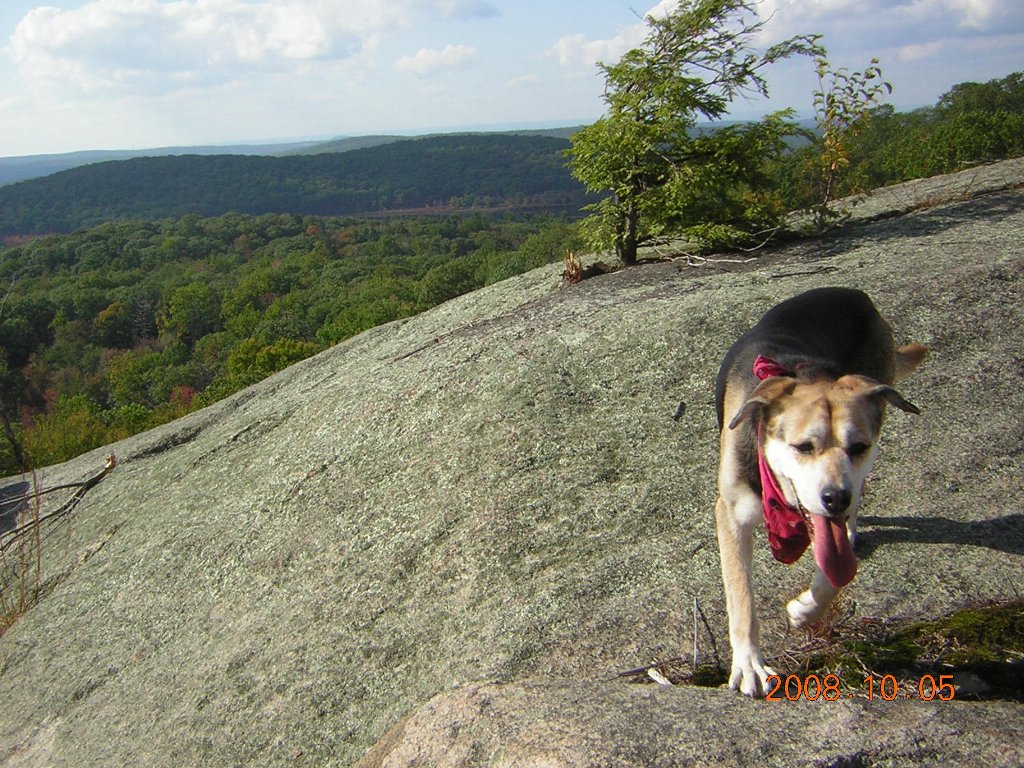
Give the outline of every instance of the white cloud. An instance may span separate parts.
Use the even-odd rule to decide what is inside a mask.
[[[2,19],[24,18],[0,40],[0,148],[13,155],[101,147],[177,145],[420,129],[484,123],[586,122],[602,113],[602,80],[595,61],[613,63],[648,34],[645,16],[675,8],[678,0],[573,0],[561,3],[514,0],[2,0]],[[1024,0],[758,0],[750,5],[768,22],[759,46],[797,34],[822,33],[834,66],[860,69],[875,55],[893,87],[896,108],[929,104],[956,82],[983,81],[1020,69],[1020,51],[1024,49]],[[816,82],[811,61],[799,56],[770,68],[772,101],[736,105],[745,117],[788,106],[807,111]],[[447,78],[417,79],[459,64],[472,67],[472,78],[446,89]],[[479,51],[472,55],[447,42],[460,40]],[[12,9],[38,7],[27,15]]]
[[[936,62],[944,60],[958,60],[969,61],[976,60],[983,56],[997,54],[1003,51],[1018,52],[1024,49],[1024,33],[1013,33],[1006,35],[989,35],[982,37],[966,37],[962,38],[946,37],[919,44],[912,44],[900,47],[897,52],[898,60],[905,62]],[[1019,66],[1013,67],[1019,71]],[[965,72],[965,79],[969,79]]]
[[[942,18],[954,23],[958,27],[966,29],[983,30],[990,29],[994,20],[1003,14],[1008,2],[1017,2],[1017,0],[919,0],[909,8],[908,14],[918,19],[930,19]]]
[[[639,44],[645,38],[641,28],[640,34],[628,34],[635,28],[631,28],[607,40],[588,40],[585,35],[577,34],[562,36],[548,52],[548,55],[556,59],[562,67],[592,67],[599,62],[613,64],[627,51]]]
[[[898,52],[899,58],[904,61],[914,61],[932,58],[947,46],[947,40],[935,40],[924,43],[907,45],[900,48]]]
[[[25,15],[11,38],[9,48],[23,78],[58,90],[72,88],[88,92],[107,90],[158,93],[189,85],[226,83],[246,74],[264,71],[294,71],[310,61],[355,59],[373,49],[383,33],[391,29],[411,26],[424,15],[448,18],[485,18],[497,14],[492,4],[478,0],[205,0],[91,0],[75,10],[41,7]]]
[[[819,33],[833,66],[860,70],[874,57],[879,58],[884,78],[895,86],[891,100],[900,109],[931,104],[955,83],[970,80],[986,80],[1019,69],[1019,41],[1024,33],[1024,3],[1019,0],[761,0],[754,8],[767,23],[759,44],[772,43],[796,34]],[[806,110],[808,95],[815,86],[812,68],[808,61],[799,58],[777,65],[769,74],[774,107],[792,106]],[[1012,61],[1011,51],[1016,44],[1017,62]]]
[[[1022,4],[1019,0],[761,0],[753,6],[761,18],[769,21],[772,39],[781,39],[797,33],[831,32],[833,37],[849,34],[855,37],[858,44],[869,43],[873,40],[900,37],[907,41],[925,43],[942,33],[994,30],[999,24],[1019,22]]]
[[[473,61],[477,55],[477,50],[473,47],[465,45],[448,44],[441,50],[424,48],[419,50],[416,54],[399,58],[395,63],[395,69],[402,72],[422,77],[430,76],[441,71],[465,66]]]
[[[541,78],[535,74],[527,74],[512,78],[506,81],[506,87],[515,88],[533,86],[541,82]]]
[[[650,16],[663,16],[674,10],[678,4],[678,0],[663,0],[654,6],[635,24],[623,28],[608,39],[589,40],[584,34],[573,34],[563,36],[546,52],[546,56],[553,58],[563,67],[582,68],[592,68],[598,62],[613,64],[621,58],[623,54],[641,44],[649,32],[645,19]]]
[[[493,4],[484,0],[429,0],[426,5],[433,6],[444,15],[450,18],[488,18],[498,16],[499,12]]]

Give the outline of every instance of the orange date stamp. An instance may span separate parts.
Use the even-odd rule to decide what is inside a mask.
[[[901,685],[894,675],[875,676],[869,675],[861,681],[867,687],[864,692],[842,691],[839,677],[834,674],[827,674],[822,677],[814,674],[804,675],[791,674],[786,676],[772,675],[767,677],[768,689],[764,698],[768,701],[796,701],[800,699],[834,701],[857,696],[871,700],[878,697],[886,701],[901,699],[913,699],[925,701],[952,701],[955,695],[952,675],[924,675],[919,678],[916,691],[912,685]]]

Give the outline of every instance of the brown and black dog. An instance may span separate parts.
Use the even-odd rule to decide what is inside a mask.
[[[820,619],[839,590],[853,579],[858,565],[853,550],[857,512],[866,477],[874,459],[886,403],[915,414],[919,411],[891,386],[918,367],[928,351],[917,343],[895,348],[891,329],[864,292],[846,288],[825,288],[808,291],[778,304],[733,345],[725,357],[717,378],[716,403],[721,446],[716,519],[732,649],[731,687],[751,696],[764,695],[770,670],[761,657],[751,574],[753,528],[763,521],[776,560],[793,563],[812,542],[817,567],[809,588],[786,605],[790,623],[799,628]]]

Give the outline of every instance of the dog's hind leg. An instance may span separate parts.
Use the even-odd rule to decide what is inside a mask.
[[[759,624],[754,601],[751,569],[752,565],[753,530],[761,515],[760,499],[752,492],[744,488],[729,502],[720,496],[716,505],[717,532],[729,623],[729,631],[732,656],[730,687],[739,690],[747,696],[763,696],[768,690],[767,677],[776,673],[762,660],[759,644]]]

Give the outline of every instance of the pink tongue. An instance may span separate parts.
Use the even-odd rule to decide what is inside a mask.
[[[816,563],[834,587],[841,588],[853,580],[857,569],[857,562],[848,538],[845,519],[827,518],[816,515],[813,519],[814,555]]]

